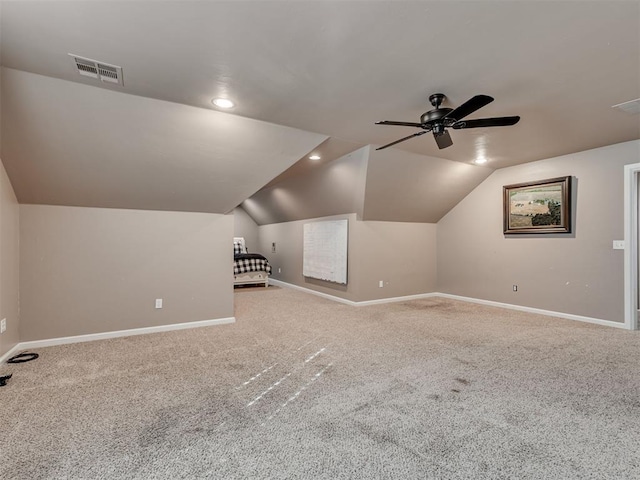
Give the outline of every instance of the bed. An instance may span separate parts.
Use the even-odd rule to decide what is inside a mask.
[[[245,242],[244,237],[234,237],[234,286],[245,285],[263,285],[268,288],[268,278],[271,273],[271,267],[267,259],[260,254],[254,253],[248,253]]]

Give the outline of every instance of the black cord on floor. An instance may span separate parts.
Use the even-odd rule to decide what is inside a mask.
[[[0,376],[0,387],[6,386],[7,381],[12,377],[12,374],[11,374],[4,376]]]
[[[26,353],[21,353],[12,357],[7,360],[7,363],[23,363],[37,359],[40,356],[36,353],[28,353],[24,352]]]

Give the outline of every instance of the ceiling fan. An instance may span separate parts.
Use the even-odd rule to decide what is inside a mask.
[[[381,150],[426,133],[432,132],[439,149],[443,149],[452,145],[453,143],[447,128],[460,129],[500,126],[508,126],[515,125],[520,120],[519,116],[500,117],[466,120],[461,120],[470,114],[492,102],[493,98],[486,95],[476,95],[455,109],[439,107],[445,98],[445,94],[437,93],[429,96],[429,101],[435,108],[423,114],[418,122],[384,121],[375,122],[379,125],[409,126],[419,128],[423,130],[375,149]]]

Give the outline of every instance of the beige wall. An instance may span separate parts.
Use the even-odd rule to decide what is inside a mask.
[[[261,247],[274,269],[272,278],[353,301],[362,301],[432,292],[436,284],[436,224],[389,222],[370,222],[358,221],[355,214],[350,214],[260,226],[259,233]],[[348,282],[346,286],[303,277],[302,272],[303,250],[303,225],[309,221],[330,220],[344,218],[349,219],[348,268]],[[271,245],[276,242],[276,253],[271,253]],[[384,288],[378,287],[380,279],[384,281]]]
[[[6,353],[20,341],[19,332],[20,328],[19,321],[19,206],[15,195],[1,161],[0,162],[0,319],[7,318],[7,331],[0,335],[0,356]]]
[[[357,259],[358,293],[358,301],[363,301],[433,292],[436,288],[437,272],[437,224],[372,221],[357,221],[355,243],[353,252]],[[379,287],[379,280],[384,280],[384,288]]]
[[[623,250],[612,250],[612,240],[623,240],[623,165],[640,162],[640,141],[633,141],[602,148],[498,170],[463,200],[438,223],[438,290],[447,293],[615,321],[623,323]],[[572,235],[554,235],[504,236],[502,232],[502,186],[568,175],[574,177],[575,229]],[[512,292],[512,284],[518,284],[518,292]]]
[[[258,239],[258,226],[255,222],[246,212],[242,207],[238,207],[233,210],[234,226],[234,237],[244,237],[247,248],[250,253],[265,253],[260,251],[260,247]]]
[[[27,205],[20,205],[20,235],[21,341],[26,341],[229,317],[233,316],[232,257],[233,215]],[[155,298],[164,298],[164,309],[154,309]]]
[[[354,246],[356,214],[349,214],[324,217],[320,218],[265,225],[259,227],[259,239],[262,253],[268,258],[273,269],[272,278],[353,301],[357,301],[357,287],[358,279],[355,274],[356,268],[356,258],[354,254]],[[316,220],[334,220],[337,219],[349,219],[348,240],[348,263],[347,268],[348,282],[347,286],[324,281],[306,278],[302,275],[303,269],[303,227],[305,223]],[[272,243],[276,243],[276,253],[272,252]]]

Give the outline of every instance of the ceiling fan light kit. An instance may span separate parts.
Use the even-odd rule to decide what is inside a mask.
[[[466,102],[454,109],[440,106],[446,97],[442,92],[430,95],[429,100],[434,108],[424,113],[420,118],[420,122],[380,121],[375,123],[379,125],[410,126],[423,130],[380,147],[375,150],[381,150],[431,131],[440,150],[446,148],[453,144],[451,137],[447,129],[452,128],[457,130],[462,129],[486,127],[515,125],[520,120],[520,116],[498,117],[467,120],[463,121],[462,119],[493,101],[492,97],[485,95],[476,95]]]

